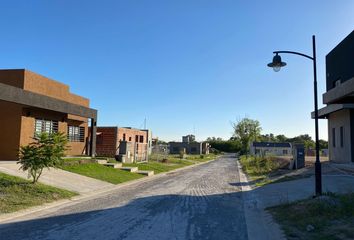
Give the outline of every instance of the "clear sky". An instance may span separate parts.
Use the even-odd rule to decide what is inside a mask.
[[[163,0],[112,0],[88,1],[56,0],[30,1],[2,0],[0,7],[0,68],[25,68],[70,85],[72,92],[90,98],[92,107],[99,110],[98,125],[110,125],[143,127],[144,117],[155,136],[165,140],[179,140],[182,135],[195,133],[200,141],[210,136],[229,138],[232,132],[230,122],[246,116],[260,121],[264,133],[284,134],[290,137],[307,133],[314,137],[314,123],[309,114],[313,109],[313,84],[312,61],[298,56],[282,55],[283,60],[289,65],[276,74],[265,65],[272,60],[274,50],[291,50],[312,54],[311,36],[315,33],[317,41],[320,103],[325,89],[325,55],[354,29],[354,0],[342,0],[253,1]],[[320,137],[327,139],[327,125],[325,120],[320,121]]]

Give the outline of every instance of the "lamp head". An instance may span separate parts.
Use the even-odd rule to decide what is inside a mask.
[[[282,62],[280,55],[279,56],[277,52],[276,54],[273,58],[273,61],[271,63],[267,64],[268,67],[272,67],[275,72],[276,72],[280,71],[281,67],[287,66],[285,62]]]

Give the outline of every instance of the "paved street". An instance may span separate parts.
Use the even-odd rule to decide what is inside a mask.
[[[156,240],[179,239],[247,239],[247,231],[244,214],[242,198],[239,185],[239,178],[234,158],[224,157],[219,160],[164,176],[147,182],[142,182],[121,188],[106,196],[61,209],[54,214],[46,215],[32,220],[0,225],[0,233],[1,239],[13,240],[26,239],[105,239],[152,239]]]

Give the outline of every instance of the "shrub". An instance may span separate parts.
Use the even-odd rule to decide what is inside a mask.
[[[62,158],[64,155],[65,150],[67,150],[67,140],[66,136],[62,133],[42,133],[37,135],[34,139],[35,141],[26,146],[21,146],[19,152],[19,159],[18,164],[22,164],[20,168],[24,171],[28,171],[28,178],[32,177],[32,182],[36,183],[41,175],[44,168],[56,167],[62,163]]]
[[[259,156],[241,156],[240,160],[242,165],[243,170],[254,175],[260,175],[267,174],[271,172],[279,167],[279,165],[276,161],[275,162],[273,157],[269,156],[263,156],[265,157]]]

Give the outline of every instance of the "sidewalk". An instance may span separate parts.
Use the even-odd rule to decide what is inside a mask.
[[[265,208],[277,205],[289,203],[299,200],[305,199],[314,196],[315,190],[315,180],[314,176],[307,178],[303,178],[296,180],[264,185],[264,186],[252,189],[240,167],[239,166],[240,176],[241,174],[240,180],[243,193],[244,191],[245,211],[246,218],[248,221],[249,235],[249,239],[285,239],[278,225],[272,219],[271,215],[265,211]],[[354,192],[354,176],[334,169],[330,170],[331,166],[325,166],[323,170],[322,180],[323,192],[345,193]]]
[[[58,169],[50,168],[49,170],[45,168],[39,180],[41,183],[52,186],[68,190],[79,193],[81,195],[87,194],[104,189],[108,189],[116,185],[81,175]],[[28,173],[19,169],[20,165],[15,162],[17,161],[0,161],[0,172],[19,177],[27,179]]]

